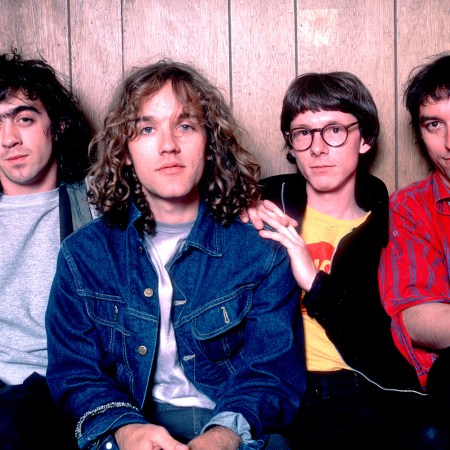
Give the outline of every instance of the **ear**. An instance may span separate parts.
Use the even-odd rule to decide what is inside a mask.
[[[366,153],[371,149],[372,145],[368,144],[362,137],[361,139],[359,152],[360,154],[364,154]]]
[[[297,162],[295,156],[294,157],[292,149],[289,149],[286,154],[286,157],[289,163],[296,165],[297,165]]]

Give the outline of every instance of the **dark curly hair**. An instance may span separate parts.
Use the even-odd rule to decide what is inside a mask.
[[[412,118],[410,122],[415,136],[416,142],[429,164],[430,168],[434,166],[429,156],[421,135],[420,118],[420,107],[430,100],[434,101],[438,101],[446,99],[450,97],[450,53],[446,52],[435,56],[427,63],[416,67],[410,72],[408,80],[405,85],[403,101]]]
[[[58,164],[58,181],[67,183],[81,180],[86,174],[89,168],[88,146],[93,134],[92,129],[86,117],[80,108],[78,100],[50,65],[44,59],[25,59],[15,48],[9,53],[0,54],[0,101],[4,101],[21,93],[32,101],[40,100],[45,108],[50,119],[53,148]]]
[[[359,156],[358,172],[364,173],[368,171],[375,158],[377,149],[376,145],[380,127],[377,108],[369,90],[358,77],[348,72],[329,72],[327,73],[306,73],[298,76],[290,83],[283,100],[280,122],[280,128],[285,140],[285,149],[290,149],[291,145],[286,134],[290,129],[291,123],[298,114],[308,111],[316,112],[321,110],[330,111],[338,111],[354,115],[358,121],[361,134],[365,142],[371,146],[371,151]],[[289,162],[296,164],[295,158],[288,152],[286,156]]]
[[[239,144],[238,135],[241,130],[237,124],[228,105],[219,90],[194,68],[186,64],[165,59],[141,68],[134,68],[118,89],[109,108],[102,128],[91,143],[90,153],[93,166],[90,172],[90,199],[108,223],[122,228],[127,225],[130,196],[143,215],[142,228],[149,233],[154,233],[154,218],[132,165],[127,165],[128,141],[136,136],[136,124],[142,103],[150,96],[160,90],[166,82],[170,81],[176,96],[187,113],[193,112],[203,125],[207,137],[205,170],[199,187],[201,196],[205,201],[212,216],[221,224],[226,226],[245,208],[260,198],[260,190],[257,181],[261,169],[249,152]]]

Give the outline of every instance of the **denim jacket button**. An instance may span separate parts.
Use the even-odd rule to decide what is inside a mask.
[[[147,354],[147,350],[148,351],[146,347],[142,345],[138,347],[138,353],[143,356],[143,355]]]
[[[105,446],[106,449],[108,450],[112,449],[113,446],[111,442],[107,442]]]
[[[144,295],[147,297],[152,297],[154,293],[153,289],[150,288],[146,288],[144,291]]]

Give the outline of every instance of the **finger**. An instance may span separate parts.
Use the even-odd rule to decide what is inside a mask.
[[[259,214],[256,208],[249,208],[247,211],[249,218],[253,225],[257,230],[260,230],[264,228],[264,223]]]
[[[281,223],[286,226],[289,224],[293,225],[295,227],[299,226],[298,225],[298,221],[294,219],[285,213],[276,205],[272,202],[268,200],[264,200],[263,203],[264,209],[265,207],[266,212],[269,211],[274,214],[281,219]]]
[[[292,240],[290,236],[285,234],[281,232],[275,232],[268,230],[261,230],[259,233],[260,236],[266,239],[270,239],[280,243],[288,250],[293,248],[298,244]]]
[[[304,242],[302,238],[297,231],[297,230],[294,225],[290,224],[286,227],[285,226],[286,232],[286,234],[289,234],[294,241],[299,243],[304,244]]]
[[[279,217],[280,219],[287,220],[287,216],[277,205],[272,202],[268,200],[264,200],[259,206],[258,204],[258,210],[259,210],[273,217]]]
[[[289,227],[290,224],[288,220],[276,214],[266,210],[266,211],[262,212],[262,210],[259,214],[260,218],[263,222],[271,227],[277,231],[280,231],[288,227]]]
[[[249,219],[248,211],[244,210],[240,213],[240,218],[243,223],[248,223]]]
[[[158,427],[157,432],[152,435],[153,450],[159,449],[164,450],[187,450],[190,448],[184,444],[173,438],[170,434],[166,429],[162,427]]]

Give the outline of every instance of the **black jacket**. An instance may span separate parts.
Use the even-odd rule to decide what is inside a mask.
[[[317,275],[309,292],[304,296],[303,303],[309,316],[316,319],[325,330],[328,337],[334,344],[347,365],[384,389],[407,390],[421,391],[417,376],[414,369],[396,348],[391,333],[391,321],[381,303],[378,285],[378,267],[381,251],[388,241],[388,192],[383,182],[371,174],[356,182],[356,201],[361,208],[371,213],[365,222],[341,239],[334,253],[330,274],[320,271]],[[272,177],[261,180],[264,198],[272,201],[280,207],[290,216],[298,220],[300,232],[307,201],[305,180],[300,174],[287,174]]]

